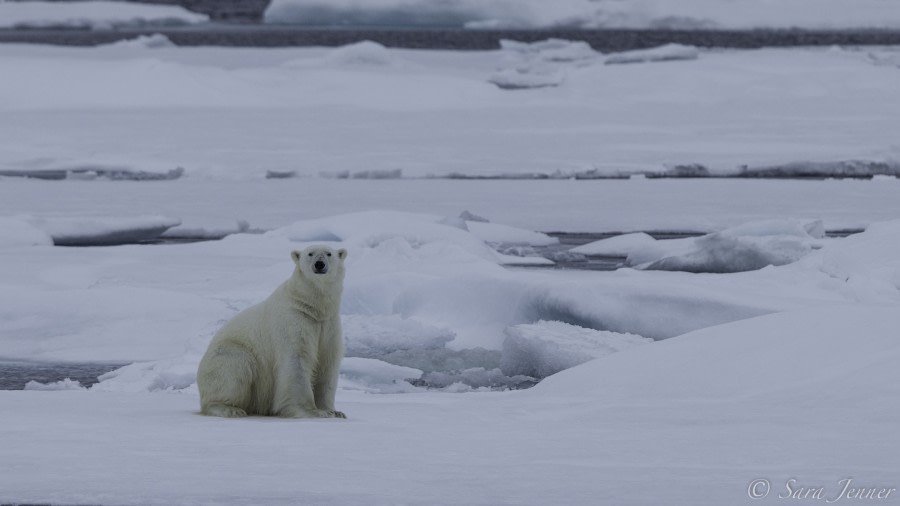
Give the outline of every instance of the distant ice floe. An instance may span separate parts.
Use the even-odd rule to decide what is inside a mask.
[[[119,41],[105,45],[105,47],[125,48],[146,49],[171,48],[178,47],[166,36],[159,33],[148,35],[140,35],[134,38]]]
[[[283,67],[292,68],[327,67],[360,67],[361,70],[381,67],[404,66],[409,64],[403,59],[384,45],[370,40],[357,42],[330,49],[322,57],[292,59],[282,64]]]
[[[444,27],[482,29],[513,28],[637,28],[690,30],[703,29],[725,29],[796,28],[813,29],[900,28],[900,14],[887,9],[883,0],[855,0],[852,4],[844,0],[795,0],[774,4],[765,0],[685,0],[677,2],[658,0],[558,0],[551,2],[536,0],[273,0],[263,17],[269,23],[320,25]]]
[[[741,272],[760,269],[769,265],[778,266],[795,262],[822,246],[826,234],[821,220],[765,220],[745,224],[695,238],[657,240],[644,233],[628,234],[598,241],[574,248],[573,252],[586,255],[627,257],[627,265],[649,270],[661,270],[718,273]]]
[[[586,0],[557,0],[549,5],[545,2],[513,0],[493,0],[489,2],[474,0],[375,0],[371,1],[349,0],[274,0],[263,15],[266,23],[321,25],[352,25],[453,27],[486,28],[526,28],[553,25],[578,24],[582,21],[579,17],[591,3]]]
[[[500,40],[501,50],[508,54],[510,64],[507,68],[499,69],[487,80],[501,89],[510,90],[543,88],[560,86],[565,80],[568,67],[575,65],[584,65],[598,58],[600,54],[592,49],[586,42],[551,38],[535,42],[522,42],[511,40]]]
[[[0,2],[0,28],[28,28],[109,29],[129,27],[168,26],[190,25],[209,21],[209,16],[192,12],[182,7],[173,5],[150,5],[127,2],[96,0],[86,1],[58,2],[52,1]]]
[[[605,64],[625,64],[655,62],[673,61],[682,60],[694,60],[698,58],[700,53],[698,48],[686,45],[670,43],[665,45],[653,48],[621,52],[607,55],[605,59]]]
[[[130,217],[23,217],[29,224],[52,237],[53,243],[58,246],[116,245],[134,243],[156,239],[166,231],[171,228],[181,224],[181,220],[160,216],[148,216]]]
[[[534,42],[524,42],[506,39],[500,39],[501,50],[508,52],[517,53],[530,58],[547,62],[575,62],[596,59],[600,54],[592,49],[588,43],[583,41],[573,41],[555,38],[551,38]]]
[[[6,169],[0,170],[0,177],[18,177],[31,179],[52,180],[93,180],[97,179],[112,180],[147,181],[170,180],[179,179],[184,173],[184,169],[180,167],[166,171],[147,171],[124,166],[86,164],[84,165],[61,165],[56,167],[36,168]]]

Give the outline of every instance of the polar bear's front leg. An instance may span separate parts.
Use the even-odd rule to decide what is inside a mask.
[[[341,418],[346,418],[345,414],[339,411],[335,410],[335,401],[337,386],[339,375],[339,362],[330,361],[320,365],[320,371],[316,376],[315,383],[313,387],[316,407],[322,410],[332,413],[334,417]]]
[[[312,372],[305,366],[302,358],[295,357],[281,363],[276,378],[272,414],[282,417],[291,418],[317,418],[334,417],[332,413],[317,408],[312,385]]]

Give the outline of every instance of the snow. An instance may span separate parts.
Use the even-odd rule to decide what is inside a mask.
[[[189,11],[182,7],[171,5],[152,5],[124,2],[99,0],[62,2],[31,0],[26,2],[18,1],[0,1],[0,28],[56,28],[107,29],[137,26],[163,26],[184,25],[208,22],[208,16]]]
[[[551,3],[540,0],[328,0],[274,0],[266,11],[265,20],[271,23],[292,23],[312,25],[370,25],[436,27],[466,27],[476,29],[505,28],[633,28],[712,29],[800,28],[811,29],[894,28],[900,27],[900,15],[888,8],[886,2],[878,0],[790,0],[774,3],[764,0],[684,0],[677,2],[666,0],[557,0]]]
[[[403,51],[375,46],[267,50],[113,46],[90,49],[0,45],[0,140],[0,257],[0,349],[5,360],[127,363],[87,389],[68,382],[0,392],[0,438],[3,448],[0,503],[123,504],[735,504],[746,498],[748,482],[765,476],[778,491],[790,477],[832,488],[849,476],[871,485],[896,486],[900,446],[896,434],[900,313],[900,208],[896,179],[850,180],[665,179],[573,180],[572,175],[654,174],[668,166],[715,176],[805,160],[847,172],[896,160],[897,68],[876,57],[888,49],[703,51],[697,60],[610,66],[573,44],[551,41],[484,52]],[[337,402],[349,420],[215,419],[197,416],[196,367],[212,335],[234,314],[268,296],[291,272],[290,250],[322,242],[349,250],[342,313],[346,344]],[[513,256],[566,248],[541,232],[636,232],[657,230],[707,232],[706,238],[669,241],[633,234],[585,246],[583,254],[675,259],[695,271],[719,263],[730,269],[755,256],[777,264],[746,272],[706,273],[627,269],[605,272],[509,267],[538,258]],[[50,247],[51,238],[176,225],[167,232],[173,243],[74,248]],[[558,71],[564,78],[557,87],[509,91],[487,82],[494,71]],[[118,181],[108,174],[171,174],[181,177],[152,181]],[[59,181],[10,177],[15,172],[56,171]],[[449,175],[527,177],[533,180],[448,180]],[[825,230],[866,228],[847,238],[825,238]],[[269,171],[293,174],[289,179],[265,179]],[[222,238],[216,241],[180,243],[191,237]]]
[[[720,504],[747,492],[743,488],[755,475],[781,481],[798,474],[822,481],[864,467],[866,480],[886,483],[896,472],[892,398],[896,397],[897,305],[900,301],[900,220],[874,224],[863,234],[829,241],[794,264],[745,273],[699,276],[684,273],[624,270],[605,273],[503,269],[471,232],[441,222],[441,216],[370,211],[305,220],[265,234],[238,234],[219,241],[178,245],[93,248],[2,248],[1,337],[5,356],[38,360],[139,361],[106,375],[89,390],[2,392],[4,455],[18,463],[0,475],[3,500],[36,502],[193,503],[295,503],[299,498],[332,503],[532,504],[564,499],[574,504],[593,504],[599,496],[621,496],[623,504],[642,504],[663,498],[676,504]],[[196,366],[211,335],[230,315],[262,299],[290,273],[289,250],[326,238],[350,249],[343,312],[349,355],[342,370],[338,403],[350,418],[346,422],[210,419],[197,416]],[[821,236],[821,224],[808,219],[736,226],[742,237],[764,237],[771,233]],[[496,387],[520,388],[534,381],[507,368],[514,365],[539,376],[587,360],[521,392],[494,392]],[[58,455],[79,454],[82,462],[57,480],[45,480]],[[723,452],[741,455],[743,466],[718,466]],[[845,435],[826,450],[818,442],[834,431]],[[625,485],[638,473],[643,486],[636,492]],[[25,430],[42,434],[41,440],[11,436]],[[699,500],[693,492],[706,483],[708,494]],[[146,483],[171,483],[164,492]],[[196,473],[212,466],[218,473]],[[118,445],[99,444],[113,437]]]
[[[622,64],[655,62],[679,60],[694,60],[698,58],[700,53],[699,49],[693,46],[688,46],[680,44],[668,44],[654,48],[628,51],[611,54],[605,57],[605,64]]]
[[[330,177],[488,177],[573,178],[581,174],[615,176],[659,173],[666,167],[698,165],[712,175],[740,175],[742,168],[781,168],[790,175],[812,168],[825,174],[857,173],[869,163],[869,172],[888,173],[898,154],[891,128],[900,111],[900,92],[891,84],[897,67],[877,63],[869,55],[887,53],[886,49],[766,49],[754,51],[702,51],[699,60],[627,65],[603,65],[603,57],[575,43],[553,40],[492,51],[453,52],[387,49],[368,42],[342,48],[289,48],[277,49],[129,47],[71,48],[8,44],[0,46],[0,111],[8,121],[0,122],[0,134],[9,144],[0,154],[0,172],[62,171],[76,176],[121,177],[138,174],[185,179],[255,181],[271,173],[295,175],[294,179]],[[498,85],[515,88],[550,85],[539,89],[500,89]]]

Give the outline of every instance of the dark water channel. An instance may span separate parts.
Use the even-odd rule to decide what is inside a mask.
[[[22,390],[29,381],[35,381],[41,383],[52,383],[61,381],[67,378],[80,382],[82,386],[88,387],[98,382],[98,376],[119,368],[127,364],[48,362],[5,360],[0,360],[0,390]]]

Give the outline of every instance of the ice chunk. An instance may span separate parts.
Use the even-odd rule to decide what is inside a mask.
[[[615,64],[657,62],[679,60],[696,60],[699,56],[699,51],[697,47],[671,43],[654,48],[621,52],[608,55],[605,60],[606,65]]]
[[[515,90],[554,87],[561,85],[565,79],[562,72],[555,70],[539,70],[527,68],[521,68],[517,69],[508,69],[499,71],[493,74],[488,80],[491,83],[502,89],[509,90]]]
[[[529,376],[519,375],[509,376],[505,374],[498,368],[488,370],[482,367],[478,367],[457,371],[446,372],[438,371],[423,374],[421,378],[411,383],[417,386],[423,386],[427,388],[436,388],[456,392],[474,389],[484,389],[499,390],[529,388],[537,383],[536,379]]]
[[[238,220],[233,226],[195,226],[179,225],[169,229],[162,233],[160,237],[168,239],[191,240],[212,240],[221,239],[229,235],[240,233],[245,233],[250,231],[250,224],[244,220]]]
[[[795,262],[813,250],[812,244],[795,237],[787,236],[753,237],[755,236],[737,237],[722,233],[717,233],[698,238],[694,242],[693,250],[685,254],[663,258],[644,266],[648,270],[660,270],[717,273],[727,273],[757,270],[770,265],[778,266]]]
[[[341,388],[351,390],[361,390],[374,393],[395,393],[412,392],[418,390],[408,380],[417,380],[422,376],[423,372],[417,369],[389,364],[380,360],[356,357],[347,357],[342,360],[341,367]]]
[[[501,360],[501,369],[505,375],[523,375],[538,378],[543,378],[593,359],[640,345],[649,343],[654,340],[631,334],[625,334],[589,329],[557,321],[540,321],[533,324],[522,324],[508,327],[503,345]]]
[[[21,219],[4,217],[0,217],[0,247],[44,246],[53,245],[53,241],[47,233]]]
[[[345,354],[349,356],[378,358],[399,350],[433,350],[442,348],[456,336],[450,329],[426,325],[410,318],[403,318],[399,315],[343,315],[342,323],[345,339]]]
[[[365,65],[386,66],[394,63],[394,58],[390,51],[383,45],[372,41],[367,40],[356,43],[347,45],[333,50],[327,57],[329,61],[345,65]]]
[[[640,232],[638,233],[624,234],[596,241],[573,248],[569,252],[585,255],[606,256],[621,256],[626,257],[638,251],[655,245],[656,241],[653,237],[645,233]]]
[[[50,383],[43,383],[32,380],[26,383],[23,390],[40,391],[78,390],[84,390],[84,388],[79,381],[66,378],[63,380]]]
[[[822,220],[773,219],[749,222],[726,229],[720,233],[731,237],[752,236],[758,237],[767,236],[774,236],[778,235],[805,238],[821,239],[825,237],[825,229]]]
[[[136,243],[155,239],[170,228],[180,225],[180,220],[159,216],[148,215],[132,217],[27,217],[29,223],[50,235],[55,245],[66,246],[110,245]]]
[[[549,62],[567,62],[585,60],[595,58],[600,54],[591,48],[589,44],[583,41],[572,41],[561,39],[551,38],[542,41],[532,42],[523,42],[501,39],[500,44],[503,50],[510,51]]]
[[[209,16],[189,11],[183,7],[171,5],[146,5],[134,3],[100,0],[60,2],[52,1],[6,2],[0,2],[0,28],[80,28],[99,29],[169,25],[184,25],[207,22]]]
[[[147,35],[140,35],[136,38],[119,41],[106,45],[106,47],[115,47],[144,49],[169,48],[176,47],[176,45],[165,35],[158,33]]]
[[[769,265],[779,266],[794,262],[821,246],[820,241],[825,235],[824,224],[819,220],[795,220],[783,219],[750,222],[698,238],[658,241],[631,252],[628,258],[629,265],[638,265],[649,270],[666,270],[719,273],[740,272],[760,269]]]

